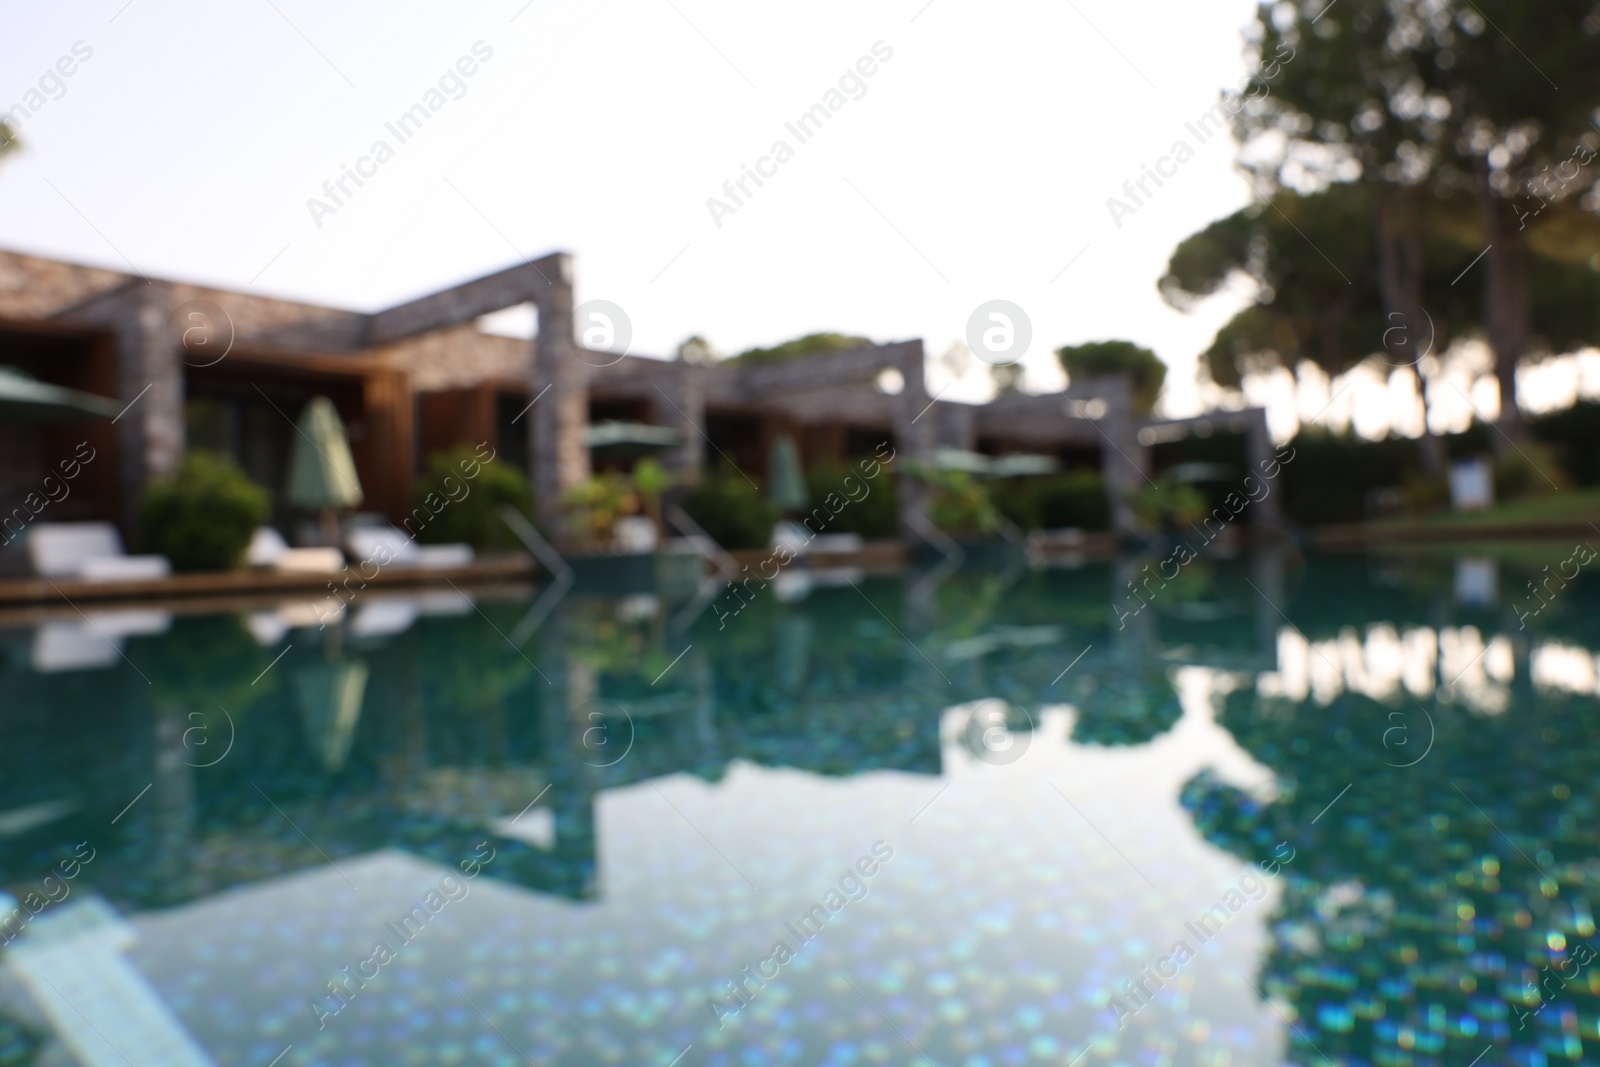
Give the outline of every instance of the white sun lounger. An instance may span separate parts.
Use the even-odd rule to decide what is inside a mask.
[[[171,572],[170,562],[161,555],[127,555],[117,527],[105,522],[82,522],[78,523],[37,523],[27,533],[27,547],[30,564],[36,574],[49,578],[74,578],[97,581],[140,580],[168,577]]]
[[[336,573],[344,567],[345,559],[339,549],[331,547],[291,548],[281,534],[273,527],[263,526],[255,530],[246,553],[246,563],[253,568],[265,568],[287,573],[324,574]]]

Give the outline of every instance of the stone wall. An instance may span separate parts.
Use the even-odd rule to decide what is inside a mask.
[[[46,320],[107,331],[118,347],[118,396],[134,406],[117,423],[123,497],[129,517],[147,481],[172,470],[184,449],[182,311],[214,304],[237,343],[310,355],[364,354],[404,374],[395,386],[424,392],[468,388],[493,380],[527,382],[538,400],[528,417],[535,495],[552,529],[560,529],[560,500],[591,471],[586,438],[589,396],[634,396],[649,400],[655,422],[680,430],[685,442],[667,461],[685,480],[696,478],[704,461],[706,405],[738,408],[796,424],[845,420],[892,429],[903,473],[912,464],[931,463],[937,444],[968,448],[987,431],[1036,440],[1043,451],[1066,443],[1099,445],[1116,529],[1135,533],[1138,525],[1126,498],[1147,482],[1149,462],[1125,383],[1117,378],[1081,383],[1059,395],[1005,397],[984,406],[929,403],[922,341],[907,341],[774,364],[697,366],[632,358],[610,363],[577,347],[573,337],[572,264],[565,254],[551,254],[378,313],[369,314],[160,280],[0,250],[0,319]],[[533,342],[478,333],[474,321],[483,314],[530,301],[538,306],[540,330]],[[908,532],[920,527],[926,500],[920,481],[902,480],[902,521]],[[1270,448],[1263,416],[1245,414],[1252,462]],[[899,371],[905,385],[896,395],[880,392],[874,382],[888,367]],[[1276,522],[1275,502],[1258,517]],[[1083,417],[1089,401],[1097,417]]]

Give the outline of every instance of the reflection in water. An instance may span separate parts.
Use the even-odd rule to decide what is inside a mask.
[[[1252,755],[1294,788],[1270,805],[1259,805],[1201,776],[1184,795],[1205,835],[1242,856],[1257,854],[1268,839],[1291,838],[1306,859],[1295,870],[1275,928],[1263,988],[1298,1019],[1297,1054],[1368,1059],[1375,1048],[1400,1049],[1448,1061],[1499,1044],[1511,1062],[1582,1058],[1580,1036],[1593,1040],[1597,987],[1586,974],[1556,989],[1540,989],[1543,969],[1566,966],[1572,951],[1595,933],[1590,907],[1600,869],[1600,849],[1591,815],[1596,797],[1589,770],[1595,738],[1592,701],[1544,698],[1513,682],[1515,715],[1488,716],[1444,703],[1400,705],[1416,731],[1436,730],[1431,751],[1412,765],[1398,768],[1383,739],[1394,741],[1395,706],[1348,692],[1324,707],[1242,689],[1229,697],[1223,722]],[[1319,820],[1319,811],[1348,785],[1349,791]],[[1533,1018],[1543,998],[1557,1002]]]
[[[295,675],[295,688],[304,722],[308,747],[316,753],[323,768],[330,772],[339,772],[347,760],[360,714],[368,676],[366,664],[358,659],[341,662],[309,665]]]
[[[20,1066],[34,1062],[44,1037],[17,1020],[0,1012],[0,1063]]]
[[[1261,803],[1202,774],[1183,795],[1204,835],[1240,856],[1258,858],[1281,836],[1294,841],[1302,854],[1277,915],[1261,985],[1293,1021],[1290,1058],[1305,1062],[1470,1062],[1491,1047],[1490,1063],[1581,1062],[1596,1033],[1600,973],[1587,970],[1600,859],[1592,762],[1600,736],[1594,713],[1594,653],[1535,634],[1530,641],[1475,626],[1421,625],[1414,610],[1371,622],[1323,610],[1307,610],[1278,635],[1278,663],[1228,695],[1221,721],[1255,759],[1272,769],[1283,790],[1272,803]],[[1315,591],[1336,604],[1350,600],[1325,584]]]
[[[1573,968],[1573,952],[1594,933],[1586,878],[1600,876],[1591,822],[1597,644],[1581,581],[1527,633],[1489,597],[1455,602],[1454,562],[1397,566],[1265,552],[1231,561],[1197,560],[1135,616],[1110,606],[1147,560],[1072,570],[862,578],[786,600],[763,593],[722,629],[709,613],[680,629],[684,600],[566,595],[527,626],[528,601],[362,602],[334,632],[305,628],[298,616],[177,618],[162,632],[124,632],[121,659],[57,657],[39,668],[35,632],[7,637],[6,715],[0,722],[0,890],[14,891],[84,840],[99,851],[68,906],[94,905],[109,932],[139,925],[141,960],[183,973],[230,936],[193,924],[202,912],[259,928],[258,900],[286,928],[357,930],[365,915],[404,913],[411,892],[491,843],[477,893],[408,951],[449,1000],[453,975],[487,998],[521,995],[469,962],[510,941],[542,959],[563,930],[589,930],[561,961],[574,997],[633,1006],[601,1027],[549,1018],[527,998],[526,1045],[554,1063],[675,1053],[698,1040],[710,1062],[828,1062],[906,1054],[872,1014],[804,958],[762,997],[735,1040],[664,994],[692,971],[711,985],[771,947],[757,920],[748,945],[704,942],[775,892],[807,897],[819,872],[786,858],[753,863],[731,838],[751,767],[764,768],[763,850],[819,857],[824,883],[874,839],[923,832],[962,855],[937,827],[975,804],[1045,819],[1031,837],[968,843],[973,862],[934,867],[898,840],[895,878],[946,883],[968,910],[900,930],[892,879],[841,924],[839,937],[876,940],[879,923],[928,977],[875,977],[865,988],[937,1063],[1099,1050],[1085,1062],[1213,1062],[1218,1050],[1242,1059],[1293,1062],[1468,1062],[1492,1042],[1510,1063],[1578,1059],[1595,1032],[1600,969]],[[1172,798],[1111,784],[1126,753],[1173,752],[1172,738],[1200,738],[1213,696],[1232,743],[1207,748],[1181,797],[1200,835],[1243,862],[1264,862],[1286,840],[1297,855],[1247,924],[1269,934],[1259,966],[1239,944],[1202,961],[1124,1033],[1111,1006],[1117,987],[1244,868],[1220,866],[1211,888],[1191,869],[1145,879],[1150,854],[1196,855],[1191,839],[1140,840]],[[292,1040],[332,1062],[367,1039],[349,1017],[297,1039],[325,974],[298,956],[287,974],[260,978],[249,1003],[167,979],[159,987],[218,1062],[266,1062]],[[65,1026],[32,983],[19,937],[0,981],[0,1065],[44,1057]],[[1007,1021],[985,1030],[963,990],[1000,964],[965,944],[958,923],[1002,939],[1008,964],[1064,973],[1070,997],[993,993]],[[917,797],[883,826],[862,813],[823,844],[799,835],[783,797],[809,795],[808,781],[848,783],[876,805]],[[649,802],[660,835],[680,830],[730,895],[685,880],[689,856],[659,855],[633,801]],[[585,925],[610,897],[634,901],[655,877],[662,899],[622,928]],[[432,1063],[477,1026],[469,1009],[429,1042],[385,1044]],[[783,1021],[798,990],[841,1021],[844,1036]],[[1088,879],[1090,852],[1112,864],[1094,878],[1155,893],[1134,914]],[[234,746],[200,749],[194,714],[222,711]],[[533,934],[504,908],[529,893],[557,910]],[[616,940],[643,938],[629,974],[614,969]],[[386,1001],[367,995],[349,1010],[380,1026]],[[482,1045],[465,1062],[517,1062],[504,1046]],[[1055,860],[1059,835],[1082,833],[1076,861]],[[1038,941],[1024,930],[1058,930],[1066,913],[1074,941]],[[1083,781],[1129,805],[1111,819]],[[1042,895],[1022,896],[1019,880],[1048,871]],[[329,966],[371,951],[359,943],[328,954]]]

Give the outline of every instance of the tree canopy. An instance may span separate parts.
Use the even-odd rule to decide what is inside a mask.
[[[876,343],[865,337],[829,332],[820,332],[807,335],[767,348],[752,348],[735,355],[731,359],[752,364],[778,362],[822,353],[872,347]]]
[[[1202,356],[1202,366],[1215,383],[1237,389],[1244,376],[1309,360],[1333,377],[1374,356],[1393,366],[1445,350],[1456,340],[1480,333],[1484,298],[1481,286],[1461,284],[1462,274],[1484,250],[1484,222],[1471,193],[1428,194],[1413,201],[1421,248],[1416,317],[1397,317],[1381,296],[1379,235],[1373,222],[1381,193],[1359,183],[1339,183],[1313,194],[1278,191],[1267,203],[1250,206],[1185,239],[1174,252],[1159,286],[1167,302],[1183,311],[1218,293],[1234,279],[1247,278],[1256,289],[1256,300],[1223,326]],[[1570,202],[1554,206],[1528,222],[1526,238],[1530,261],[1533,349],[1565,352],[1600,339],[1600,275],[1591,262],[1600,248],[1600,219]],[[1419,347],[1409,355],[1397,344],[1401,332],[1410,333]]]
[[[1600,131],[1591,124],[1600,90],[1600,68],[1592,60],[1600,17],[1591,0],[1555,0],[1537,5],[1499,0],[1289,0],[1261,6],[1252,36],[1255,59],[1294,57],[1279,64],[1269,93],[1251,101],[1235,118],[1248,169],[1273,190],[1317,191],[1341,182],[1360,182],[1372,191],[1371,223],[1376,239],[1376,277],[1384,312],[1411,321],[1421,317],[1427,255],[1424,219],[1429,197],[1473,203],[1453,221],[1464,232],[1467,214],[1478,214],[1477,249],[1485,258],[1470,286],[1483,291],[1478,310],[1485,336],[1495,351],[1504,426],[1516,433],[1515,372],[1518,361],[1564,331],[1548,320],[1539,326],[1538,257],[1531,254],[1529,220],[1554,211],[1582,229],[1575,207],[1586,195],[1593,201],[1600,169],[1590,165],[1600,153]],[[1569,275],[1557,288],[1585,285]]]
[[[1167,372],[1166,364],[1151,350],[1126,340],[1109,340],[1062,347],[1056,351],[1057,358],[1070,379],[1079,380],[1121,374],[1127,376],[1130,382],[1133,405],[1137,414],[1148,414],[1158,397]]]
[[[678,345],[675,353],[677,358],[682,361],[698,365],[704,365],[715,361],[716,357],[715,351],[707,340],[699,335],[691,335]]]

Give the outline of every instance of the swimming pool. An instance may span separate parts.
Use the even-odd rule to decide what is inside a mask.
[[[910,1064],[1181,1064],[1582,1062],[1598,1042],[1591,877],[1600,878],[1595,812],[1597,597],[1584,578],[1545,591],[1532,615],[1521,580],[1541,573],[1532,547],[1519,558],[1303,556],[1290,550],[1195,561],[1171,582],[1150,583],[1152,557],[1047,570],[821,574],[749,591],[738,614],[684,598],[484,590],[362,599],[333,627],[292,603],[210,616],[141,609],[52,615],[4,631],[0,771],[0,1064]]]

